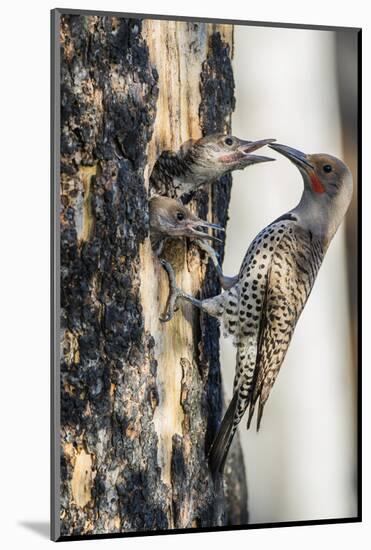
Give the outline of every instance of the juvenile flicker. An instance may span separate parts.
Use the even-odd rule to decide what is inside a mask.
[[[219,238],[199,230],[201,228],[210,228],[225,232],[224,228],[219,225],[207,222],[199,218],[178,200],[158,195],[155,195],[149,199],[149,210],[150,232],[151,243],[153,250],[157,256],[161,256],[165,243],[172,238],[182,238],[186,237],[191,239],[210,257],[215,268],[220,282],[223,289],[229,288],[236,283],[237,277],[228,277],[223,274],[216,251],[205,241],[210,240],[222,242]]]
[[[177,299],[182,298],[223,321],[225,332],[233,336],[237,351],[233,396],[211,448],[209,456],[210,467],[213,474],[222,473],[229,448],[238,425],[249,406],[248,429],[258,400],[257,430],[259,429],[264,408],[286,354],[298,320],[313,287],[317,274],[330,243],[346,213],[352,197],[352,177],[348,168],[341,160],[326,154],[307,155],[285,145],[275,144],[269,147],[290,159],[300,171],[304,181],[304,189],[300,202],[296,207],[273,222],[259,233],[249,247],[242,264],[237,283],[229,290],[213,298],[200,301],[177,289],[171,266],[165,262],[164,266],[168,273],[171,287],[166,320],[171,318]]]
[[[234,136],[217,133],[208,135],[198,140],[190,140],[182,145],[181,149],[177,153],[164,150],[157,160],[150,176],[150,185],[151,193],[172,197],[179,197],[193,192],[206,183],[212,183],[224,175],[235,170],[243,169],[250,165],[275,160],[269,157],[253,155],[254,151],[274,141],[273,139],[265,139],[257,141],[245,141]]]

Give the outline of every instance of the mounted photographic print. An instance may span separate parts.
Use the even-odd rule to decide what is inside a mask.
[[[52,539],[62,540],[360,521],[360,503],[358,306],[360,170],[359,114],[360,29],[56,9],[52,15]]]

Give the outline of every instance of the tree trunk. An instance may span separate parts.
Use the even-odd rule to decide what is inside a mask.
[[[234,85],[231,61],[234,27],[214,24],[126,19],[113,17],[65,15],[61,18],[61,391],[61,536],[203,527],[247,523],[247,497],[241,448],[237,437],[226,467],[224,488],[214,487],[205,457],[223,414],[219,354],[219,325],[185,304],[170,323],[163,324],[158,320],[165,307],[169,282],[150,247],[148,217],[149,176],[156,159],[163,149],[177,150],[184,141],[217,131],[228,131],[234,103]],[[179,240],[165,248],[165,255],[175,268],[180,287],[206,298],[221,292],[214,272],[196,246]],[[219,183],[197,192],[190,205],[201,217],[226,225],[232,177],[227,176]]]

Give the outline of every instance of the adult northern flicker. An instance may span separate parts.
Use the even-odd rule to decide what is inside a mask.
[[[154,251],[157,256],[161,255],[165,244],[168,239],[175,238],[182,238],[187,237],[195,241],[200,248],[205,251],[212,261],[217,272],[222,288],[225,289],[229,288],[237,282],[237,277],[228,277],[223,274],[216,252],[205,240],[223,241],[198,229],[203,228],[210,228],[225,232],[224,228],[219,225],[207,222],[199,218],[178,200],[163,196],[155,195],[149,199],[149,214],[151,243]]]
[[[299,204],[292,210],[280,217],[260,232],[251,244],[245,256],[239,274],[238,282],[229,290],[213,298],[199,301],[176,288],[171,266],[165,262],[164,266],[168,273],[172,292],[169,299],[169,311],[166,319],[171,318],[173,309],[179,297],[191,302],[211,315],[221,319],[226,333],[232,335],[237,349],[233,396],[211,448],[209,458],[212,474],[222,473],[229,448],[238,425],[249,406],[248,429],[259,400],[257,424],[259,430],[264,408],[289,346],[296,324],[309,296],[328,247],[348,208],[352,195],[352,177],[348,168],[341,160],[326,154],[307,155],[286,145],[274,144],[269,147],[290,159],[300,171],[304,181],[304,190]]]
[[[212,183],[224,175],[232,171],[243,169],[250,165],[275,160],[268,157],[253,155],[252,153],[263,146],[276,141],[272,139],[265,139],[257,141],[245,141],[234,136],[217,133],[208,135],[198,140],[190,140],[182,145],[178,152],[165,151],[160,155],[155,164],[150,177],[150,188],[152,193],[173,197],[179,197],[193,192],[206,183]]]

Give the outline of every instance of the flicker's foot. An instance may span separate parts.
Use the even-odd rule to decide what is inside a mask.
[[[176,310],[176,304],[179,297],[181,298],[182,292],[176,285],[175,273],[170,263],[163,259],[161,259],[160,262],[163,267],[168,275],[169,283],[169,294],[166,309],[166,314],[159,318],[161,322],[166,322],[170,321],[173,317]]]
[[[175,274],[173,269],[170,263],[163,259],[159,261],[164,268],[167,273],[169,280],[169,295],[166,310],[166,314],[162,317],[160,317],[160,321],[165,322],[170,321],[173,317],[175,312],[178,299],[182,299],[189,302],[193,305],[197,307],[202,309],[202,302],[191,296],[183,291],[177,287],[176,283]]]

